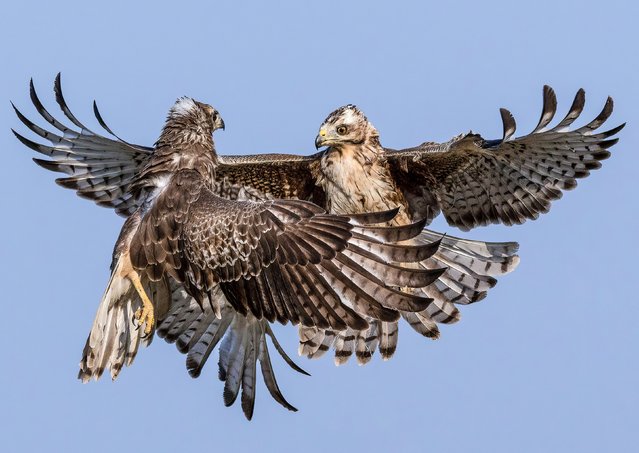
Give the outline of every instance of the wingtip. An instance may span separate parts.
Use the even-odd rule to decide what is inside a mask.
[[[244,407],[244,404],[242,404],[242,407],[245,418],[250,422],[252,420],[253,414],[253,410],[252,408],[250,409]]]
[[[544,98],[552,99],[553,98],[554,98],[556,102],[556,95],[554,89],[549,85],[545,84],[543,87],[543,94]]]
[[[505,108],[500,108],[500,113],[503,125],[503,132],[502,141],[506,141],[515,133],[516,129],[516,122],[511,112]]]
[[[586,93],[584,89],[583,88],[579,88],[575,96],[574,103],[576,106],[580,106],[582,107],[582,109],[585,104],[585,99]]]
[[[61,172],[61,170],[60,170],[55,162],[49,161],[42,159],[36,158],[32,158],[33,162],[40,167],[50,171],[57,172]]]
[[[56,100],[61,107],[61,108],[66,105],[62,92],[61,81],[61,74],[59,71],[54,80],[54,92]]]
[[[611,113],[614,108],[614,101],[612,97],[610,96],[608,96],[604,108],[608,108]]]
[[[435,277],[433,280],[433,282],[436,280],[447,271],[448,271],[449,267],[450,266],[448,266],[437,269],[433,269],[431,275]]]

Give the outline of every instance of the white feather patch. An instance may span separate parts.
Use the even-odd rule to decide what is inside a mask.
[[[194,111],[197,107],[194,100],[188,97],[180,97],[173,106],[170,111],[170,115],[173,117],[178,116],[184,116],[188,115]]]

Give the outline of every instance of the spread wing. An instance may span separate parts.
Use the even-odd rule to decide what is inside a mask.
[[[153,149],[148,147],[128,143],[114,135],[102,119],[94,102],[94,112],[99,122],[113,138],[105,137],[95,133],[85,126],[71,113],[62,94],[59,73],[55,80],[54,89],[56,100],[67,119],[80,130],[71,128],[54,118],[45,108],[38,97],[32,81],[30,83],[30,92],[31,100],[37,111],[48,124],[53,127],[54,132],[41,128],[26,117],[14,106],[15,112],[24,125],[37,135],[49,142],[50,146],[37,143],[13,131],[17,138],[29,148],[48,157],[50,159],[33,159],[37,164],[51,171],[65,173],[69,176],[55,180],[60,186],[76,190],[79,196],[92,200],[101,206],[114,208],[118,214],[126,217],[138,209],[127,190],[145,164]]]
[[[448,223],[464,230],[491,223],[520,224],[529,219],[536,219],[540,213],[548,212],[552,200],[560,198],[563,191],[573,189],[577,184],[576,179],[587,177],[591,171],[601,167],[601,161],[611,156],[607,149],[619,140],[613,137],[623,128],[624,124],[604,132],[594,133],[608,119],[613,109],[613,100],[609,98],[600,114],[592,122],[571,131],[569,127],[578,118],[584,107],[585,95],[583,90],[579,90],[567,115],[555,127],[547,128],[556,111],[556,98],[552,88],[544,86],[543,111],[537,127],[528,135],[511,139],[515,131],[515,121],[508,110],[500,110],[505,131],[501,140],[484,140],[481,136],[471,133],[461,135],[444,144],[426,143],[418,147],[404,150],[387,150],[387,158],[399,188],[403,191],[417,217],[424,217],[429,211],[432,217],[442,210]]]
[[[422,311],[432,303],[432,299],[398,291],[389,287],[424,287],[438,278],[444,269],[427,270],[401,267],[401,263],[421,261],[436,252],[439,243],[416,246],[397,245],[393,243],[415,237],[423,227],[423,222],[401,227],[374,227],[367,224],[385,222],[394,216],[395,212],[354,216],[332,216],[309,202],[276,200],[263,202],[233,201],[221,198],[203,187],[203,182],[196,172],[188,170],[177,173],[144,218],[131,242],[130,254],[134,266],[154,281],[162,279],[165,273],[185,284],[185,289],[203,305],[208,301],[208,296],[218,285],[236,312],[262,319],[342,330],[348,327],[360,330],[368,326],[366,318],[396,321],[400,311]]]
[[[60,185],[76,191],[80,197],[95,201],[98,205],[115,209],[118,214],[127,217],[139,207],[128,193],[130,187],[144,167],[154,148],[130,143],[119,138],[105,122],[95,102],[92,107],[97,120],[109,136],[97,134],[81,123],[70,110],[62,94],[61,78],[59,73],[54,81],[54,90],[56,101],[64,115],[77,129],[65,125],[48,112],[38,97],[32,79],[30,83],[30,96],[35,109],[52,128],[54,132],[44,129],[30,120],[13,105],[17,116],[26,127],[41,138],[48,141],[49,145],[34,142],[14,130],[13,132],[22,143],[31,149],[46,156],[49,159],[33,159],[37,164],[46,169],[68,175],[55,181]],[[315,185],[312,170],[320,155],[305,156],[282,154],[265,154],[251,156],[220,156],[220,164],[217,170],[215,192],[222,197],[234,199],[241,198],[263,199],[268,198],[296,198],[308,200],[324,206],[324,192]]]
[[[269,154],[238,156],[219,156],[220,164],[216,171],[216,175],[222,183],[230,186],[241,187],[256,191],[261,199],[288,199],[292,198],[311,201],[321,206],[325,206],[325,192],[315,184],[315,167],[319,165],[320,153],[309,156],[305,156],[286,154]],[[237,198],[221,192],[218,194],[227,198]]]

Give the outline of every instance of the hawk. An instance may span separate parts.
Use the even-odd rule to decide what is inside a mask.
[[[612,100],[608,100],[601,114],[592,123],[571,132],[567,129],[583,110],[584,92],[580,89],[568,114],[555,128],[547,128],[556,110],[555,96],[550,88],[545,87],[543,112],[539,124],[531,134],[512,140],[515,124],[510,114],[502,108],[504,135],[501,140],[485,140],[475,133],[462,134],[443,144],[425,143],[417,147],[399,151],[381,147],[378,132],[355,106],[345,106],[329,116],[320,129],[316,144],[329,148],[311,156],[272,154],[252,156],[218,156],[212,191],[223,198],[262,200],[293,198],[312,201],[332,212],[364,212],[370,205],[377,208],[400,207],[392,223],[401,226],[421,217],[429,221],[442,210],[450,224],[465,230],[490,223],[517,224],[548,210],[551,200],[561,197],[562,190],[574,188],[576,178],[584,177],[610,154],[605,150],[617,141],[612,138],[624,125],[598,135],[593,133],[612,112]],[[89,130],[73,116],[63,98],[58,75],[55,85],[56,99],[65,115],[81,131],[75,131],[56,120],[41,104],[31,83],[31,98],[37,110],[61,135],[52,134],[31,122],[16,109],[19,118],[33,132],[51,142],[51,147],[38,144],[16,134],[30,148],[49,156],[51,160],[35,159],[36,163],[50,170],[67,173],[68,177],[56,181],[64,187],[75,189],[79,195],[116,210],[120,215],[129,216],[139,208],[139,202],[130,192],[154,153],[154,148],[130,144],[118,138],[105,123],[94,102],[94,110],[99,123],[113,138],[104,137]],[[460,316],[453,303],[470,303],[483,298],[498,276],[511,270],[518,264],[517,243],[486,243],[445,236],[432,256],[414,265],[427,269],[447,268],[434,283],[418,290],[432,300],[431,312],[405,312],[401,313],[417,331],[434,338],[438,336],[436,322],[455,322]],[[222,378],[228,376],[229,352],[234,338],[242,337],[244,318],[233,313],[232,322],[227,319],[228,303],[221,304],[221,321],[208,309],[202,309],[185,291],[184,286],[170,282],[168,290],[172,296],[169,308],[158,324],[157,333],[187,353],[187,366],[191,375],[197,376],[214,347],[226,332],[221,349],[220,372]],[[336,362],[341,363],[355,351],[359,362],[366,363],[377,346],[384,358],[390,357],[396,345],[397,333],[395,321],[372,320],[366,330],[348,329],[338,330],[320,326],[300,326],[300,353],[315,358],[332,346],[336,351]],[[442,237],[437,233],[425,230],[410,240],[415,244],[429,244]],[[260,323],[258,329],[271,336],[277,350],[291,366],[296,367],[277,343],[267,323]],[[267,386],[279,402],[285,402],[273,380],[270,385],[267,376],[273,376],[267,359],[269,369],[264,375]],[[121,366],[118,362],[110,371],[115,377]],[[98,377],[101,372],[87,375],[80,371],[83,378]]]
[[[428,310],[433,301],[427,297],[393,288],[421,288],[429,285],[443,273],[443,269],[424,270],[404,265],[428,259],[437,249],[439,242],[412,245],[400,244],[420,234],[425,220],[401,227],[384,226],[398,214],[398,209],[344,216],[327,214],[323,208],[305,200],[229,200],[216,194],[214,184],[219,163],[212,134],[225,125],[216,109],[189,98],[180,98],[171,109],[164,128],[148,160],[127,192],[138,208],[126,219],[114,249],[110,278],[84,350],[80,373],[82,379],[98,378],[107,367],[115,378],[124,364],[131,363],[141,342],[147,344],[158,320],[162,322],[191,317],[193,312],[174,300],[175,287],[180,286],[197,305],[200,330],[190,332],[189,353],[192,375],[198,372],[212,348],[230,328],[220,347],[220,374],[225,383],[224,400],[230,406],[242,391],[242,407],[249,420],[252,416],[255,398],[256,365],[259,360],[266,385],[277,400],[292,409],[279,392],[269,359],[265,336],[269,334],[280,351],[268,322],[290,323],[339,331],[368,329],[369,320],[397,321],[400,312]]]

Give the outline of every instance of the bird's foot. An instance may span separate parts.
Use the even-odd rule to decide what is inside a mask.
[[[149,300],[143,296],[142,301],[143,306],[137,309],[133,317],[137,320],[139,326],[145,325],[144,329],[144,333],[148,335],[152,332],[155,322],[154,310],[153,306]]]

